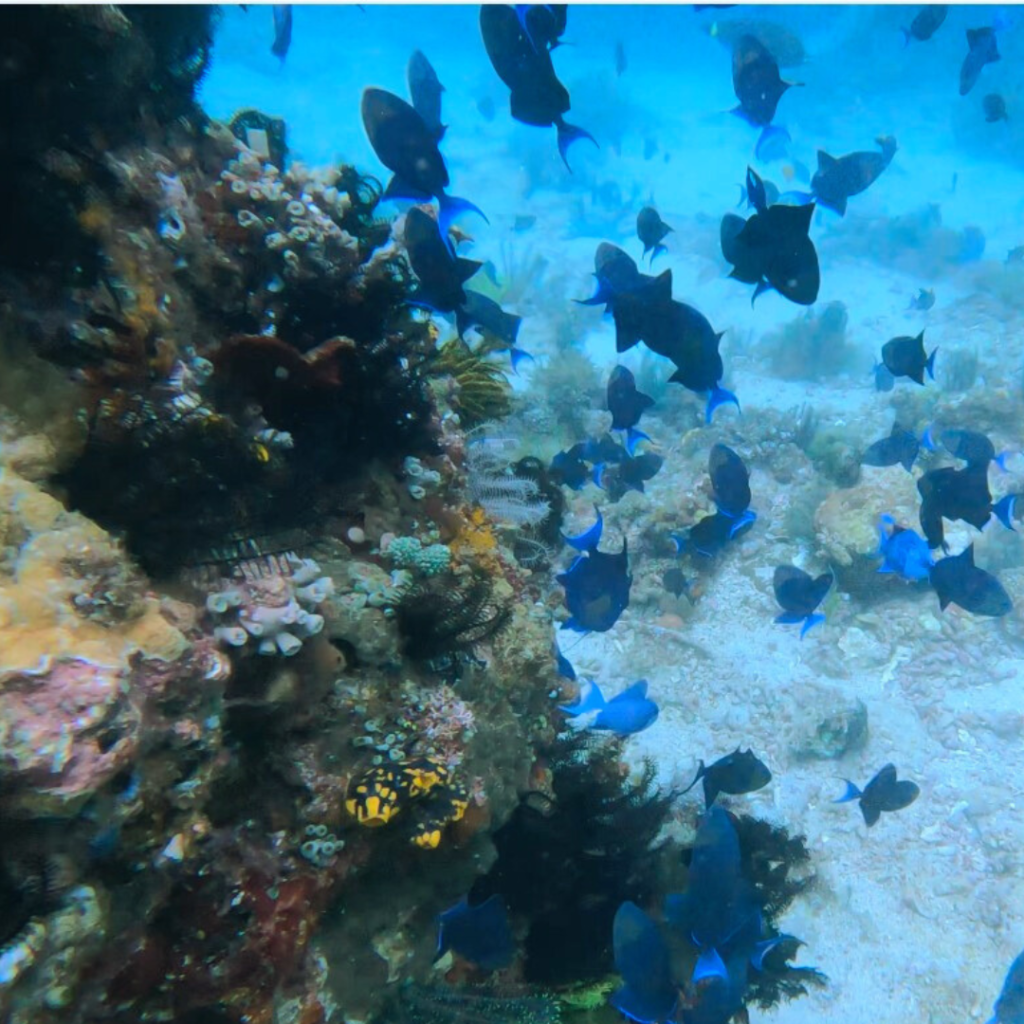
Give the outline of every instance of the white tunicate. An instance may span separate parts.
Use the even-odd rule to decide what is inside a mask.
[[[415,479],[421,478],[426,471],[417,457],[413,456],[407,456],[403,463],[403,471],[406,475]]]
[[[306,207],[303,202],[296,200],[291,200],[286,207],[286,213],[293,218],[300,218],[306,216]]]
[[[267,235],[265,241],[267,247],[273,250],[280,249],[287,245],[288,239],[284,233],[280,232],[274,232]]]
[[[276,640],[277,646],[281,654],[288,658],[298,653],[302,646],[302,642],[298,637],[286,632],[282,632],[277,635]]]
[[[240,226],[247,229],[261,224],[260,218],[253,212],[247,209],[243,209],[238,211],[236,218]]]
[[[314,833],[317,837],[322,838],[328,834],[328,830],[326,825],[321,823],[314,826],[313,825]]]
[[[216,639],[230,646],[240,647],[245,645],[248,638],[246,630],[239,627],[217,627],[214,631],[214,635]]]
[[[417,500],[423,499],[427,493],[425,488],[418,484],[410,484],[408,487],[408,491],[411,497]]]
[[[321,568],[315,560],[309,559],[301,559],[293,556],[288,559],[289,566],[292,570],[291,575],[293,583],[300,586],[314,582],[320,576]]]
[[[270,638],[261,639],[258,649],[258,654],[265,656],[271,656],[277,653],[277,646],[274,639]]]
[[[247,183],[241,179],[237,178],[231,181],[231,191],[237,195],[243,195],[248,193],[249,187]]]
[[[230,606],[224,593],[215,593],[207,596],[205,604],[208,611],[215,614],[224,614],[229,610]]]
[[[334,590],[333,581],[328,577],[323,577],[314,581],[307,586],[296,589],[296,597],[301,602],[314,606],[323,602]]]

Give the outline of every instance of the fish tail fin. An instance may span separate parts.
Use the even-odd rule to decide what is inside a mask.
[[[937,446],[934,437],[934,425],[932,424],[925,428],[921,438],[921,446],[930,452],[937,451]]]
[[[694,786],[704,777],[706,770],[703,760],[699,760],[699,765],[695,777],[688,787],[681,791],[679,795],[683,795],[693,789]]]
[[[686,551],[688,544],[688,538],[682,534],[676,533],[670,533],[669,536],[675,548],[675,552],[677,556],[681,555]]]
[[[613,295],[607,283],[599,279],[594,295],[587,299],[581,300],[572,300],[578,304],[589,306],[604,304],[608,304],[612,299]]]
[[[908,473],[912,471],[913,466],[916,459],[916,453],[906,455],[901,461],[901,464]]]
[[[1008,449],[998,454],[993,461],[1002,472],[1008,472],[1006,462],[1016,453]]]
[[[535,362],[534,357],[528,352],[513,345],[509,350],[512,370],[514,374],[518,374],[519,367],[523,361],[527,361]]]
[[[559,710],[574,717],[578,717],[605,708],[606,702],[598,685],[591,680],[585,680],[580,688],[578,701],[575,705],[559,706]]]
[[[729,539],[733,540],[739,531],[749,524],[755,522],[757,518],[757,514],[753,510],[747,509],[738,516],[734,517],[734,521],[730,527],[729,532]]]
[[[482,217],[485,223],[489,223],[488,218],[476,205],[467,200],[442,193],[438,200],[439,209],[438,218],[438,225],[441,236],[447,246],[453,251],[453,247],[448,233],[456,217],[465,212],[473,212]]]
[[[644,432],[634,427],[629,427],[626,433],[626,450],[629,455],[633,457],[636,447],[643,441],[651,441],[650,437]]]
[[[728,975],[725,964],[717,950],[712,948],[701,952],[693,971],[692,982],[696,984],[708,978],[728,979]]]
[[[929,377],[934,381],[934,363],[937,350],[937,346],[928,357],[925,366]]]
[[[579,535],[571,536],[562,535],[563,541],[576,550],[583,552],[591,551],[596,549],[601,539],[603,528],[603,518],[599,509],[594,508],[598,515],[595,524]]]
[[[593,136],[585,130],[561,120],[557,124],[557,142],[559,152],[568,170],[572,173],[567,157],[569,148],[573,143],[581,139],[589,139],[596,147],[600,148]]]
[[[605,490],[604,477],[606,470],[606,464],[602,462],[603,463],[598,463],[593,467],[592,478],[595,485],[600,489]]]
[[[1008,494],[993,505],[993,512],[1002,524],[1009,530],[1016,532],[1013,523],[1017,494]]]
[[[853,783],[849,780],[844,780],[846,788],[842,796],[832,801],[834,803],[840,803],[849,802],[860,798],[863,792]]]
[[[655,258],[659,255],[667,252],[667,248],[663,243],[658,243],[653,247],[650,258],[649,265],[652,265]]]
[[[711,424],[714,412],[718,407],[724,404],[734,404],[739,412],[740,404],[736,395],[716,384],[711,391],[708,400],[706,410],[706,424]]]
[[[813,613],[807,616],[800,631],[800,638],[803,639],[807,632],[816,625],[825,622],[826,618],[824,614],[817,613]]]

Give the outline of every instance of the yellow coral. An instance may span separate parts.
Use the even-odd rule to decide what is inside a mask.
[[[85,565],[124,563],[124,556],[99,526],[77,513],[67,512],[58,501],[8,468],[0,476],[0,506],[9,510],[3,525],[7,539],[25,538],[13,575],[0,576],[0,672],[32,671],[46,658],[75,657],[114,667],[125,667],[134,652],[167,661],[176,660],[188,650],[188,640],[161,615],[159,602],[151,598],[141,603],[137,611],[115,625],[101,623],[77,612],[74,601],[83,580],[67,570],[69,560]]]

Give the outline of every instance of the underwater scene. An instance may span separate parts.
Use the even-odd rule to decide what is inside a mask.
[[[7,199],[0,243],[0,1023],[5,1024],[900,1024],[1024,1024],[1024,61],[1024,9],[1011,6],[8,5],[0,9],[0,186]]]

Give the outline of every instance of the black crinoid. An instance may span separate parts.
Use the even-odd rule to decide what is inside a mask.
[[[813,884],[815,877],[809,870],[810,855],[804,835],[791,836],[786,828],[743,814],[733,818],[740,846],[741,874],[755,889],[770,934],[778,934],[777,921],[795,899]],[[762,972],[750,971],[746,1002],[767,1010],[783,1000],[806,994],[808,986],[823,987],[828,980],[824,974],[812,967],[797,967],[787,963],[803,943],[798,939],[788,935],[765,956]]]
[[[461,573],[447,573],[424,580],[409,590],[398,605],[396,617],[405,655],[415,660],[428,663],[457,661],[460,657],[473,654],[476,645],[492,637],[507,624],[511,616],[511,606],[495,597],[493,581],[485,570],[475,567]]]
[[[583,733],[560,738],[549,756],[551,784],[549,793],[527,793],[506,824],[493,835],[498,857],[491,870],[474,885],[469,901],[475,904],[498,892],[525,930],[523,978],[531,984],[556,985],[599,979],[613,972],[612,923],[622,901],[646,904],[657,892],[667,848],[657,841],[675,794],[658,794],[654,766],[648,762],[639,779],[631,780],[620,760],[620,744],[595,742]]]
[[[480,991],[471,988],[425,987],[406,983],[398,988],[383,1015],[376,1020],[376,1024],[559,1024],[561,1017],[559,1005],[554,999],[543,995]]]

